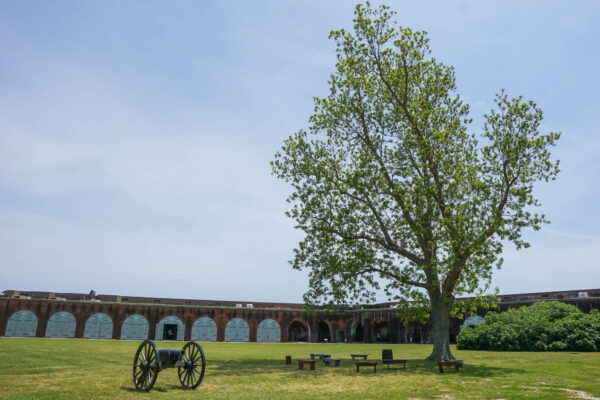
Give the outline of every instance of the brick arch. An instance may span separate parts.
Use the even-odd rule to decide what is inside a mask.
[[[163,333],[165,333],[167,324],[174,325],[176,330],[175,338],[170,340],[184,340],[185,331],[186,327],[184,320],[178,316],[174,314],[170,314],[162,317],[155,325],[155,340],[164,340]]]
[[[93,338],[110,339],[113,335],[114,323],[109,315],[103,312],[95,312],[92,310],[90,315],[87,319],[84,325],[84,331],[83,338]]]
[[[364,342],[366,337],[365,332],[364,334],[365,328],[365,327],[362,320],[357,319],[352,322],[350,330],[350,338],[349,340],[353,342]]]
[[[23,337],[35,337],[39,319],[35,313],[28,309],[19,309],[10,315],[7,319],[6,326],[1,330],[4,332],[4,336]],[[30,317],[33,316],[33,319]]]
[[[281,327],[279,323],[275,320],[271,318],[264,318],[258,325],[256,331],[256,341],[267,342],[281,342]]]
[[[142,340],[149,339],[153,333],[152,331],[152,327],[146,315],[139,313],[135,313],[128,314],[121,322],[118,327],[118,330],[113,327],[113,335],[117,330],[119,339],[129,339],[130,336],[133,336],[130,330],[124,332],[125,324],[128,320],[139,319],[138,317],[143,318],[147,326],[147,331],[145,337],[142,335],[133,340]]]
[[[305,328],[306,332],[306,342],[310,342],[311,340],[311,331],[310,326],[306,320],[299,318],[293,318],[290,322],[286,327],[286,340],[289,341],[296,341],[293,339],[296,339],[295,335],[294,330],[292,330],[293,325],[298,324],[299,324]]]
[[[190,340],[211,341],[217,341],[217,326],[215,320],[209,316],[205,314],[200,316],[195,319],[190,327]]]
[[[242,316],[237,316],[229,320],[225,326],[225,336],[224,340],[229,341],[239,341],[246,342],[250,341],[250,325],[247,319]]]
[[[55,312],[48,318],[48,322],[46,328],[45,337],[56,338],[74,338],[77,325],[78,322],[72,312],[61,310]]]
[[[329,320],[321,320],[317,322],[317,342],[323,342],[326,338],[329,343],[330,342],[334,341],[334,332],[332,324]]]
[[[151,315],[145,307],[139,307],[117,307],[113,310],[107,310],[107,314],[112,318],[114,326],[113,327],[113,339],[121,339],[122,330],[125,320],[129,317],[133,315],[138,315],[146,319],[148,323],[149,328],[148,335],[148,339],[154,340],[154,331],[153,333],[154,325],[152,322]]]
[[[389,322],[385,319],[378,319],[371,322],[369,332],[371,342],[389,342],[391,337],[391,327]]]

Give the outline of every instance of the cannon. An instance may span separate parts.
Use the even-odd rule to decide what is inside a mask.
[[[204,376],[206,363],[204,353],[202,347],[197,343],[193,341],[187,342],[182,349],[158,349],[155,343],[150,340],[146,340],[139,345],[135,355],[133,367],[133,379],[136,389],[143,391],[149,391],[153,386],[157,378],[159,372],[165,369],[177,367],[179,380],[183,387],[187,389],[196,389],[200,384]]]

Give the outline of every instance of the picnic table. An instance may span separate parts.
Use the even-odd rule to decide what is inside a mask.
[[[367,360],[368,355],[366,354],[351,354],[352,360],[352,361],[356,361],[357,358],[362,358],[363,360]]]

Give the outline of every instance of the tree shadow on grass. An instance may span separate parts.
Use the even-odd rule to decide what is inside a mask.
[[[495,377],[517,373],[526,373],[525,369],[516,368],[511,365],[494,365],[494,366],[475,364],[471,364],[468,359],[462,361],[464,362],[463,366],[457,372],[454,367],[444,367],[444,372],[440,374],[437,362],[420,359],[408,359],[406,365],[406,371],[412,374],[427,375],[443,375],[458,374],[463,375],[466,377]],[[393,368],[398,369],[397,365],[396,367],[390,367],[390,372]]]
[[[357,375],[356,367],[353,361],[349,359],[342,359],[340,367],[325,366],[321,361],[316,361],[315,370],[311,371],[306,364],[303,370],[299,369],[297,359],[293,360],[291,365],[285,365],[284,360],[262,359],[245,359],[243,360],[223,360],[207,362],[207,374],[217,374],[221,376],[247,376],[259,374],[284,374],[292,376],[296,376],[303,373],[308,374],[330,374],[334,373],[346,376]],[[520,369],[510,365],[496,365],[492,366],[486,365],[470,364],[468,360],[464,360],[464,365],[459,371],[455,371],[454,367],[445,367],[444,372],[440,373],[436,362],[420,359],[408,359],[405,368],[400,365],[393,365],[388,368],[382,364],[380,360],[374,359],[369,361],[378,362],[376,374],[386,375],[390,374],[403,375],[444,375],[459,374],[466,377],[497,377],[511,374],[528,372],[524,369]],[[373,374],[373,369],[369,367],[363,367],[358,374]]]
[[[124,391],[126,391],[132,393],[146,394],[149,392],[145,391],[140,391],[133,387],[129,387],[121,386],[120,389]],[[152,389],[149,390],[151,391],[164,392],[168,391],[166,389],[159,387],[155,384]]]

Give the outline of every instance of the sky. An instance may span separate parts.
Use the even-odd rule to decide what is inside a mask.
[[[291,188],[271,175],[269,163],[288,135],[308,126],[315,96],[325,97],[335,62],[335,44],[326,37],[331,29],[351,28],[355,2],[345,1],[32,1],[0,0],[0,289],[113,294],[137,296],[280,302],[300,302],[308,284],[307,271],[294,271],[288,263],[302,235],[284,214]],[[472,105],[473,132],[477,132],[498,91],[534,100],[544,112],[543,132],[561,131],[563,135],[553,153],[562,163],[558,180],[536,187],[543,211],[552,222],[540,231],[525,233],[533,247],[518,252],[510,246],[505,247],[503,268],[494,275],[493,285],[504,293],[600,288],[600,24],[599,1],[499,1],[388,1],[400,25],[427,31],[434,57],[456,68],[458,92]]]

